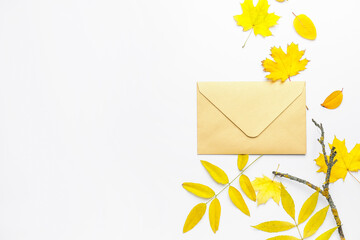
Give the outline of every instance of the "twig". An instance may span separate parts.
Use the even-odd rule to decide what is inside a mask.
[[[314,119],[312,119],[313,123],[319,128],[321,132],[321,136],[318,140],[321,145],[326,165],[327,165],[327,170],[324,184],[322,189],[306,180],[286,174],[275,171],[272,172],[276,176],[287,178],[294,181],[304,184],[322,194],[327,200],[330,206],[333,215],[337,225],[339,234],[341,240],[346,240],[343,232],[342,225],[337,209],[331,196],[329,190],[330,179],[332,167],[336,164],[337,160],[334,159],[337,153],[335,150],[335,147],[332,147],[331,152],[329,158],[327,157],[325,148],[324,137],[324,131],[322,125],[317,123]]]

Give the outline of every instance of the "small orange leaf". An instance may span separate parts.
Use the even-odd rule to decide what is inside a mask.
[[[335,109],[340,106],[341,102],[342,104],[343,96],[343,90],[338,90],[336,91],[335,91],[328,96],[321,105],[322,106],[325,108],[330,109]]]

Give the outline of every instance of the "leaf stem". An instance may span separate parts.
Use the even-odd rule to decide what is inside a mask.
[[[360,182],[349,170],[348,172],[359,184]]]
[[[299,228],[298,224],[294,218],[294,222],[298,231],[299,235],[301,239],[302,240],[303,240],[303,238]]]
[[[206,202],[207,205],[211,200],[212,200],[218,196],[220,194],[227,188],[239,177],[252,165],[259,159],[264,155],[261,155],[258,157],[253,161],[238,174],[234,179],[224,186],[225,187],[221,190],[215,195]]]
[[[244,48],[250,36],[253,31],[253,28],[251,28],[251,30],[247,38],[242,47],[243,48]]]

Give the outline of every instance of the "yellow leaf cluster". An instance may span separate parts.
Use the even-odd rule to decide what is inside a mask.
[[[255,35],[259,34],[265,37],[273,35],[269,29],[269,28],[276,25],[278,20],[280,17],[272,13],[268,14],[269,5],[267,0],[259,0],[255,8],[252,0],[245,0],[241,5],[242,10],[242,14],[234,16],[234,18],[238,25],[243,27],[243,31],[247,31],[253,29]]]
[[[330,182],[334,182],[341,178],[344,180],[348,172],[355,172],[360,170],[360,144],[356,144],[353,149],[349,153],[345,144],[345,140],[341,141],[335,137],[332,144],[329,144],[330,149],[334,146],[337,153],[335,157],[336,163],[332,168],[330,178]],[[318,172],[322,172],[327,173],[327,166],[323,154],[320,154],[316,160],[315,158],[316,164],[320,167]]]
[[[279,182],[272,180],[269,178],[265,176],[261,177],[263,178],[256,178],[252,183],[254,190],[258,192],[257,195],[257,203],[258,205],[266,203],[271,197],[277,204],[279,204],[281,193],[281,186]]]
[[[302,58],[305,52],[305,50],[300,51],[297,44],[292,43],[287,46],[287,53],[284,52],[280,46],[279,48],[275,47],[271,48],[271,56],[274,60],[266,58],[262,63],[265,72],[270,72],[270,74],[266,75],[266,78],[273,81],[281,80],[283,82],[293,76],[297,75],[301,71],[305,70],[309,60]]]
[[[342,90],[338,90],[333,92],[324,100],[324,102],[320,105],[323,106],[324,108],[331,109],[335,109],[341,105],[343,98],[343,94]]]

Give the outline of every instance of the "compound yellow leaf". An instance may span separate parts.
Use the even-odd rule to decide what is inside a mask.
[[[300,211],[298,219],[298,224],[300,224],[306,221],[311,215],[315,209],[318,201],[319,193],[317,191],[311,195],[304,203]]]
[[[332,92],[324,101],[321,105],[323,107],[329,109],[335,109],[341,105],[343,98],[343,94],[342,90],[338,90],[336,91]]]
[[[183,228],[183,233],[185,233],[189,231],[195,227],[202,218],[206,211],[206,204],[204,203],[199,203],[190,211],[189,215],[188,215]]]
[[[211,203],[209,207],[209,219],[211,228],[214,233],[216,233],[219,227],[220,218],[221,212],[221,206],[219,200],[216,198],[214,198]]]
[[[234,18],[238,25],[243,27],[243,31],[247,31],[253,29],[255,35],[261,34],[264,37],[271,36],[272,34],[269,28],[276,25],[278,20],[280,17],[272,13],[268,14],[269,5],[267,0],[259,0],[255,8],[252,0],[245,0],[241,5],[242,10],[242,14],[234,16]]]
[[[300,51],[297,44],[292,43],[287,46],[287,53],[285,54],[281,47],[277,48],[278,47],[271,47],[271,55],[274,60],[266,59],[261,62],[265,72],[270,72],[270,74],[266,75],[266,78],[273,81],[281,80],[283,82],[291,77],[297,75],[301,71],[305,70],[309,60],[302,58],[305,52],[305,50]]]
[[[330,239],[331,236],[338,227],[335,227],[325,232],[316,238],[315,240],[326,240]]]
[[[301,239],[292,236],[284,235],[280,235],[282,236],[277,236],[270,238],[266,239],[269,240],[299,240]]]
[[[271,197],[278,205],[280,200],[281,190],[280,183],[276,181],[272,180],[265,176],[262,178],[256,178],[252,183],[254,190],[258,192],[257,197],[257,203],[258,205],[266,203],[268,201]]]
[[[278,232],[285,231],[291,229],[295,227],[295,225],[289,222],[281,221],[267,221],[269,222],[265,222],[253,227],[259,230],[266,232],[270,232],[270,233],[274,232]]]
[[[239,209],[245,214],[249,216],[250,216],[250,212],[240,192],[235,188],[231,186],[229,188],[229,196],[234,205]]]
[[[330,149],[333,147],[335,147],[337,153],[335,157],[336,163],[332,168],[330,179],[331,183],[336,181],[341,178],[344,180],[347,175],[347,172],[351,171],[355,172],[360,170],[360,144],[356,144],[354,148],[349,153],[345,144],[345,140],[341,141],[335,137],[332,144],[329,144]],[[315,158],[316,164],[321,168],[316,172],[322,172],[327,173],[327,166],[323,154],[320,154],[316,160]]]
[[[202,165],[203,165],[213,179],[218,183],[223,184],[227,184],[229,181],[228,177],[224,171],[218,167],[206,161],[201,160]]]
[[[288,214],[291,218],[295,219],[295,205],[293,199],[289,193],[287,191],[283,185],[281,183],[281,202],[284,209]]]
[[[313,40],[317,39],[316,38],[316,30],[315,26],[310,18],[303,14],[299,15],[295,15],[294,13],[295,17],[295,18],[293,22],[294,27],[297,33],[302,37],[306,39]]]
[[[320,210],[312,216],[305,226],[304,231],[303,237],[306,238],[312,236],[320,227],[323,223],[326,217],[329,207],[330,206],[326,206],[326,207]]]
[[[247,196],[247,197],[253,201],[256,201],[256,195],[253,187],[249,179],[246,175],[241,175],[239,179],[240,186],[241,188]]]
[[[247,164],[249,157],[249,155],[238,155],[237,165],[239,170],[241,171]]]
[[[190,192],[199,197],[206,198],[212,198],[215,194],[215,192],[209,187],[205,185],[197,183],[186,182],[182,184],[183,188]]]

